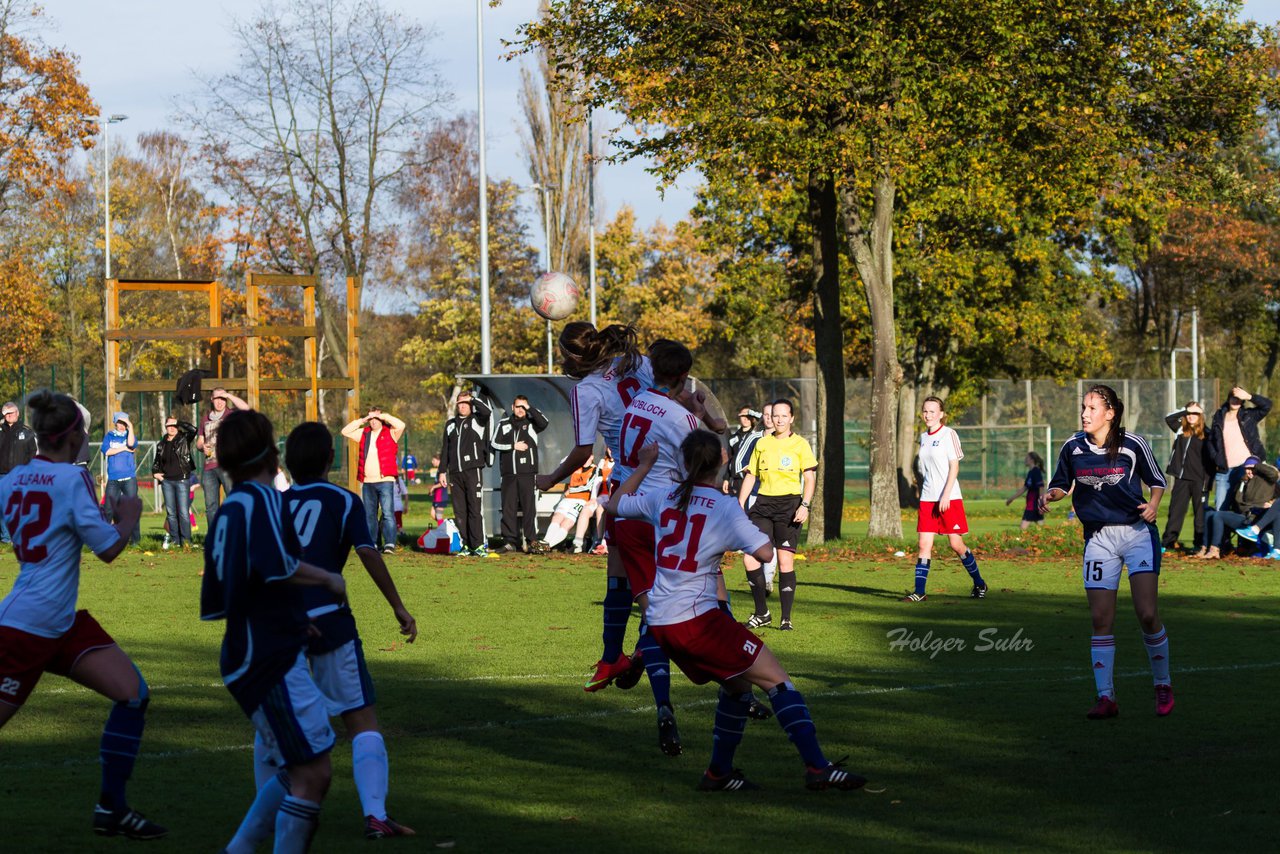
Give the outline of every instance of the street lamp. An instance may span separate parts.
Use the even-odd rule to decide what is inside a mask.
[[[105,242],[104,265],[104,281],[111,278],[111,240],[109,172],[110,161],[109,154],[109,126],[126,120],[129,116],[121,114],[113,114],[109,116],[95,115],[81,115],[82,120],[96,122],[102,126],[103,134],[104,168],[104,232]]]
[[[484,65],[484,48],[482,12],[485,0],[476,0],[478,105],[479,235],[481,355],[481,374],[491,374],[491,340],[490,317],[488,225],[486,155],[485,130]]]
[[[550,196],[555,191],[552,187],[539,183],[535,183],[524,188],[528,190],[539,191],[542,195],[544,219],[545,253],[545,263],[544,272],[552,273],[552,248]],[[551,321],[547,319],[546,324],[547,358],[547,374],[553,373],[553,334]]]

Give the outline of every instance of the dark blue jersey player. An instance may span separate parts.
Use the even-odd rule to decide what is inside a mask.
[[[312,676],[327,700],[329,716],[341,716],[352,744],[353,772],[365,819],[366,838],[373,839],[414,834],[414,830],[389,818],[385,809],[389,775],[387,752],[375,713],[373,684],[366,666],[354,617],[345,599],[322,588],[308,588],[303,592],[307,614],[319,636],[311,639],[307,650]],[[412,644],[417,634],[416,622],[404,606],[369,529],[362,502],[355,494],[326,480],[333,458],[333,438],[326,425],[309,421],[293,429],[285,445],[286,464],[295,484],[285,495],[286,510],[299,541],[304,559],[331,572],[341,573],[353,548],[395,615],[401,632]],[[275,773],[262,754],[262,740],[258,740],[255,767],[259,786]]]
[[[1134,607],[1143,630],[1155,685],[1157,716],[1169,715],[1174,705],[1169,673],[1169,648],[1167,634],[1158,612],[1157,596],[1161,549],[1155,521],[1166,483],[1146,441],[1122,429],[1124,405],[1112,388],[1098,384],[1087,391],[1081,406],[1082,430],[1062,445],[1055,472],[1041,503],[1042,511],[1071,492],[1074,509],[1084,528],[1083,579],[1093,621],[1092,662],[1098,697],[1087,717],[1100,720],[1118,715],[1113,679],[1115,655],[1114,623],[1117,594],[1122,565],[1127,568]],[[1150,488],[1150,498],[1144,498],[1143,484]]]
[[[226,851],[249,852],[274,831],[278,850],[305,851],[310,845],[331,773],[329,753],[336,737],[329,725],[326,700],[309,673],[304,653],[309,631],[302,586],[322,587],[338,599],[346,596],[343,578],[302,560],[299,542],[284,512],[282,495],[271,484],[279,462],[271,423],[264,415],[253,410],[240,410],[225,416],[219,430],[219,465],[228,470],[235,485],[214,520],[207,539],[201,602],[201,619],[225,619],[226,627],[221,656],[221,672],[226,686],[253,723],[273,767],[281,771],[263,786]]]

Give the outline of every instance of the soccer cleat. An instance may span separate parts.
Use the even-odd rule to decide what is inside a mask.
[[[985,598],[988,589],[986,585],[975,585],[971,591],[971,598],[980,599]]]
[[[772,621],[771,612],[767,611],[763,614],[754,614],[748,619],[744,625],[749,629],[754,629],[770,625]]]
[[[772,717],[773,713],[771,709],[766,705],[760,702],[753,696],[749,704],[747,711],[748,718],[755,720],[767,720]]]
[[[1256,542],[1258,539],[1258,532],[1254,531],[1251,526],[1247,526],[1235,529],[1235,533],[1241,538],[1249,541]]]
[[[167,829],[146,819],[142,814],[128,808],[112,811],[99,806],[95,806],[93,825],[93,829],[96,834],[106,836],[123,836],[130,839],[143,840],[158,839],[163,837],[168,833]]]
[[[1087,714],[1087,718],[1093,720],[1099,720],[1111,718],[1118,716],[1119,712],[1117,703],[1110,697],[1104,696],[1099,696],[1095,705]]]
[[[529,544],[529,553],[535,555],[545,555],[549,553],[551,547],[544,541],[540,540],[536,540]]]
[[[642,650],[636,650],[630,658],[630,668],[614,678],[614,686],[622,690],[629,690],[637,684],[645,670]]]
[[[818,791],[832,788],[842,790],[852,790],[860,788],[866,784],[867,780],[862,776],[843,770],[845,759],[830,764],[822,769],[806,769],[805,784],[808,789]]]
[[[516,547],[510,543],[503,544],[501,551],[504,553],[513,553],[517,551]]]
[[[1156,705],[1156,712],[1157,716],[1166,716],[1170,714],[1173,709],[1175,704],[1173,692],[1171,686],[1167,684],[1155,685]]]
[[[661,706],[658,710],[658,740],[661,751],[668,756],[679,756],[683,751],[673,710],[668,706]]]
[[[394,554],[395,550],[394,546],[387,545],[382,548],[382,554],[387,555]]]
[[[372,816],[365,816],[365,839],[372,840],[401,836],[415,836],[416,832],[411,828],[401,824],[388,817],[380,820]]]
[[[594,675],[584,684],[584,692],[594,692],[600,690],[608,686],[614,679],[628,671],[631,667],[631,662],[628,656],[623,652],[613,663],[606,662],[602,659],[597,663]]]
[[[479,557],[483,558],[488,557],[489,553],[488,549],[486,545],[482,545],[471,550],[471,555],[475,557]]]
[[[778,627],[778,631],[793,631],[794,629],[791,619],[782,619]]]
[[[900,601],[905,602],[921,602],[926,601],[928,595],[911,592],[902,598]]]
[[[759,790],[759,786],[747,780],[742,772],[738,769],[733,769],[730,773],[718,778],[713,776],[710,771],[705,772],[697,787],[699,791],[709,792],[720,791],[742,791]]]

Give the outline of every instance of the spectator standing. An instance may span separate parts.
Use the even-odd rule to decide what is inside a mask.
[[[1214,416],[1210,438],[1216,470],[1214,485],[1216,510],[1226,509],[1228,500],[1243,476],[1244,460],[1251,456],[1266,459],[1266,450],[1259,437],[1258,424],[1271,410],[1272,402],[1266,397],[1251,394],[1237,385]]]
[[[377,543],[381,531],[383,553],[394,553],[396,540],[396,528],[394,510],[394,498],[399,454],[398,445],[406,424],[398,418],[372,406],[367,415],[349,423],[341,431],[343,436],[359,443],[357,458],[357,479],[362,485],[362,497],[371,538]],[[381,509],[381,523],[377,517]]]
[[[481,473],[487,462],[487,432],[491,414],[490,408],[482,401],[474,398],[471,392],[463,391],[457,398],[455,416],[446,423],[440,457],[441,461],[438,482],[440,486],[447,486],[451,499],[454,516],[463,544],[460,556],[487,556],[481,507]]]
[[[23,423],[18,405],[12,401],[4,402],[2,409],[3,419],[0,423],[0,477],[6,475],[14,468],[29,463],[36,453],[36,442],[34,430]],[[4,514],[0,513],[0,542],[8,544],[12,541],[4,518]]]
[[[229,473],[218,465],[216,449],[216,434],[223,418],[229,411],[250,409],[247,402],[223,388],[217,387],[210,392],[210,409],[202,416],[195,447],[206,456],[201,478],[201,487],[204,492],[207,524],[211,526],[213,517],[219,509],[221,498],[219,489],[223,494],[231,492],[233,484]]]
[[[117,499],[121,497],[136,498],[138,494],[135,450],[137,446],[137,440],[131,420],[126,412],[118,411],[113,414],[113,429],[105,433],[100,452],[104,455],[107,481],[104,494],[105,504],[112,517],[108,521],[115,525],[118,521],[115,509]],[[140,544],[140,522],[135,520],[130,537],[130,545]]]
[[[753,409],[743,406],[738,414],[739,424],[737,429],[727,435],[727,444],[728,462],[726,466],[723,487],[724,493],[736,496],[740,487],[742,479],[742,470],[737,468],[734,464],[741,446],[748,438],[757,433],[757,425],[761,417],[761,413]]]
[[[1207,550],[1204,534],[1205,502],[1211,482],[1209,474],[1215,471],[1205,428],[1203,406],[1192,400],[1181,410],[1166,415],[1165,422],[1176,435],[1169,462],[1164,471],[1175,479],[1171,488],[1168,515],[1161,545],[1166,549],[1176,548],[1188,505],[1192,506],[1194,523],[1194,545],[1198,550],[1196,556],[1203,556]]]
[[[538,471],[538,436],[549,424],[548,419],[521,394],[513,399],[511,414],[498,422],[491,445],[498,452],[501,478],[501,530],[504,541],[503,552],[529,551],[536,538],[536,504],[534,479]]]
[[[162,548],[168,550],[175,540],[178,547],[188,547],[192,545],[192,533],[189,513],[190,505],[190,493],[188,479],[194,467],[191,450],[197,431],[196,426],[170,415],[166,420],[164,438],[157,444],[152,469],[154,479],[161,485],[167,517],[167,527]]]

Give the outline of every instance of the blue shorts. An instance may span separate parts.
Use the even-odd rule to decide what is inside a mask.
[[[295,663],[267,693],[261,704],[249,715],[265,746],[267,763],[282,768],[307,762],[331,750],[337,738],[329,723],[326,699],[308,672],[306,658],[300,651]]]
[[[1160,574],[1161,545],[1155,525],[1140,520],[1132,525],[1107,525],[1096,531],[1086,540],[1083,561],[1083,579],[1085,589],[1105,589],[1114,591],[1118,589],[1122,567],[1127,568],[1130,579],[1134,574],[1149,573]]]

